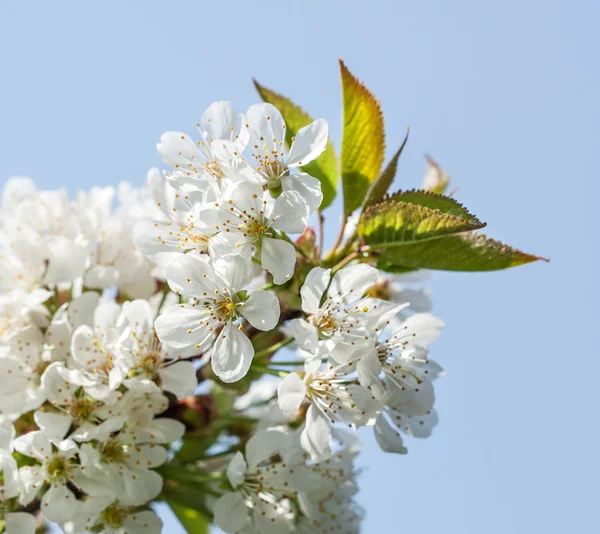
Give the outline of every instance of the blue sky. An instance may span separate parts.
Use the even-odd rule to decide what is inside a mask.
[[[425,168],[423,153],[430,153],[452,174],[457,198],[488,224],[491,236],[553,260],[504,272],[481,274],[436,273],[431,283],[436,312],[448,325],[432,354],[449,372],[438,383],[439,426],[428,441],[410,441],[408,457],[385,456],[378,451],[370,432],[364,432],[360,502],[367,510],[364,532],[471,533],[591,532],[597,530],[598,446],[599,297],[597,220],[600,75],[597,32],[600,4],[591,1],[413,2],[394,1],[214,2],[172,0],[168,2],[0,2],[0,182],[12,175],[29,175],[44,187],[68,186],[70,190],[125,180],[141,183],[149,166],[161,165],[154,146],[164,130],[192,131],[203,109],[214,100],[231,99],[241,111],[257,100],[250,77],[292,97],[315,116],[329,119],[333,140],[339,142],[341,104],[337,65],[338,56],[382,99],[390,152],[400,144],[407,124],[412,134],[399,166],[397,187],[417,187]],[[329,221],[335,222],[340,209],[334,208]],[[171,522],[166,532],[178,534]]]

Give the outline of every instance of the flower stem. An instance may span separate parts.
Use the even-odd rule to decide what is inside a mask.
[[[156,317],[158,317],[166,301],[168,293],[170,292],[170,290],[167,285],[166,287],[163,291],[163,294],[161,299],[157,308]]]
[[[273,345],[267,348],[262,350],[255,353],[255,359],[259,359],[269,355],[290,344],[294,341],[295,338],[293,336],[289,338]]]
[[[256,290],[267,290],[271,289],[276,285],[272,282],[270,282],[259,288]]]
[[[342,260],[332,268],[332,274],[336,273],[338,271],[344,267],[346,265],[359,256],[359,252],[355,251]]]
[[[278,370],[267,367],[262,365],[256,364],[252,364],[250,368],[253,371],[262,373],[269,374],[283,378],[289,374],[291,374],[288,371]]]

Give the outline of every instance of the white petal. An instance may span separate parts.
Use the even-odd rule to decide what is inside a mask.
[[[291,324],[294,330],[294,336],[300,348],[309,352],[315,352],[319,347],[319,333],[317,327],[303,319],[292,319]]]
[[[46,283],[53,284],[64,282],[70,282],[82,274],[88,257],[88,247],[81,243],[62,236],[54,236],[46,239],[46,244],[48,251],[48,267],[44,278]]]
[[[181,439],[185,432],[185,425],[177,420],[165,417],[161,417],[152,420],[139,434],[138,442],[165,444]]]
[[[242,314],[250,323],[254,327],[263,331],[268,331],[274,329],[278,322],[280,315],[280,308],[279,301],[273,293],[262,290],[258,290],[253,292],[240,310]]]
[[[36,520],[34,516],[28,513],[21,512],[6,513],[4,517],[5,522],[6,534],[35,534],[36,528]]]
[[[251,365],[254,354],[254,349],[251,342],[244,333],[240,331],[236,325],[229,323],[224,328],[215,342],[212,353],[211,362],[212,368],[216,375],[223,381],[227,383],[236,382],[246,375]]]
[[[240,255],[234,254],[223,257],[217,260],[212,261],[215,273],[231,293],[235,293],[247,286],[253,280],[253,273],[251,263]]]
[[[207,259],[199,256],[189,254],[185,254],[174,259],[169,265],[167,269],[167,279],[172,290],[186,296],[195,297],[203,297],[204,293],[213,294],[216,287],[214,281],[214,273],[212,268]]]
[[[256,153],[263,154],[265,145],[268,149],[269,154],[274,150],[281,151],[285,137],[285,123],[281,114],[277,108],[271,104],[267,103],[259,103],[251,106],[246,112],[245,119],[249,126],[250,136],[251,152]]]
[[[37,496],[45,481],[46,474],[43,470],[39,469],[34,466],[24,466],[19,469],[19,475],[23,484],[23,491],[19,499],[20,504],[26,506]]]
[[[230,463],[227,469],[227,476],[231,484],[234,489],[243,483],[245,479],[245,474],[247,467],[243,454],[241,452],[237,451]]]
[[[214,521],[226,534],[234,534],[240,531],[246,521],[248,514],[248,509],[245,504],[245,499],[240,493],[225,493],[213,504]]]
[[[42,461],[51,454],[52,446],[50,441],[44,433],[40,431],[31,431],[16,438],[13,443],[14,449],[18,452],[22,454]]]
[[[160,384],[163,390],[171,392],[180,400],[188,396],[193,395],[196,389],[198,384],[196,376],[196,371],[193,363],[186,361],[180,361],[163,368],[159,370]]]
[[[148,469],[157,467],[163,464],[167,461],[168,455],[165,448],[151,444],[144,445],[128,447],[126,459],[128,465],[134,468],[139,468]]]
[[[187,304],[183,304],[170,307],[161,315],[156,319],[155,324],[156,333],[161,342],[174,349],[184,351],[184,355],[189,355],[207,350],[211,345],[214,339],[214,335],[204,324],[200,324],[199,320],[204,320],[205,317],[199,307],[193,307]]]
[[[427,378],[423,378],[419,384],[409,387],[409,378],[403,381],[399,381],[398,377],[390,373],[386,373],[386,381],[389,397],[385,402],[390,406],[411,416],[422,416],[432,409],[435,401],[435,396],[432,382]]]
[[[43,496],[41,504],[41,510],[46,518],[51,521],[59,523],[63,523],[71,519],[76,515],[78,503],[73,492],[63,484],[52,484]]]
[[[271,215],[272,221],[271,226],[276,229],[293,234],[302,233],[306,227],[311,210],[306,200],[297,191],[285,191],[276,199]]]
[[[359,359],[356,366],[359,382],[364,387],[369,388],[373,387],[377,388],[381,388],[381,383],[380,376],[382,368],[381,363],[378,358],[376,350],[374,348],[368,351],[363,357]],[[378,392],[382,393],[380,389]]]
[[[101,302],[96,309],[94,313],[94,328],[98,333],[102,333],[111,328],[114,328],[117,322],[118,317],[121,311],[121,307],[115,302]]]
[[[314,315],[318,312],[322,298],[329,284],[331,276],[331,270],[318,267],[314,267],[308,274],[300,292],[302,299],[302,308],[305,313]]]
[[[301,196],[308,206],[309,210],[309,214],[315,212],[321,204],[323,197],[321,184],[319,180],[305,173],[299,173],[297,174],[282,176],[281,181],[282,188],[284,192],[289,191],[295,191]]]
[[[355,300],[363,296],[367,289],[375,285],[378,277],[378,271],[376,268],[366,264],[359,264],[343,268],[335,274],[328,290],[328,296],[335,296],[337,295],[344,296],[350,300]]]
[[[404,413],[392,410],[390,412],[394,422],[399,429],[408,435],[419,438],[425,438],[430,436],[434,428],[438,422],[438,418],[435,409],[431,409],[426,414],[418,416],[410,416]]]
[[[122,493],[119,497],[120,502],[126,505],[137,506],[145,504],[159,495],[162,489],[163,480],[161,476],[155,471],[143,469],[126,469],[123,469],[123,475],[121,479],[116,481],[121,485]]]
[[[439,336],[445,324],[438,318],[428,313],[419,313],[409,317],[402,323],[400,328],[393,334],[394,341],[406,341],[405,348],[416,346],[425,348],[430,344]]]
[[[211,104],[202,115],[200,123],[201,127],[201,132],[206,141],[210,142],[214,140],[229,139],[240,131],[241,124],[239,115],[235,110],[230,102],[224,101],[218,101]]]
[[[263,238],[261,260],[262,267],[273,275],[274,283],[278,285],[282,284],[291,278],[294,272],[296,260],[296,252],[294,246],[286,241],[279,239]]]
[[[291,146],[286,165],[291,168],[306,164],[320,156],[327,146],[328,136],[328,125],[326,121],[322,119],[318,119],[298,131]]]
[[[71,418],[67,415],[55,413],[50,413],[39,411],[34,412],[34,420],[37,425],[44,434],[53,440],[60,441],[65,437],[71,425]]]
[[[123,532],[130,534],[159,534],[162,532],[163,524],[161,520],[154,512],[147,510],[143,510],[127,516],[123,519],[122,526]]]
[[[72,356],[75,361],[82,370],[93,370],[106,366],[106,354],[98,343],[95,332],[88,325],[82,325],[74,332],[71,344],[71,350]],[[66,399],[69,395],[69,391],[61,387],[54,386],[55,379],[53,375],[46,377],[50,368],[47,368],[42,379],[46,378],[46,385],[52,388],[54,399],[59,400],[60,396]],[[52,382],[49,381],[52,377]]]
[[[381,414],[378,418],[374,427],[375,437],[380,447],[384,452],[404,454],[408,452],[399,433],[391,427],[383,414]]]
[[[186,134],[179,132],[170,131],[165,133],[161,136],[160,143],[157,144],[157,149],[166,164],[174,168],[181,169],[191,169],[190,172],[197,173],[197,168],[201,168],[206,158],[204,154],[198,149],[195,142]],[[192,162],[198,162],[196,167]]]
[[[312,403],[307,412],[305,427],[301,434],[301,443],[304,450],[309,453],[312,459],[317,462],[324,461],[331,457],[331,450],[332,432],[327,419]]]
[[[93,325],[94,312],[98,305],[99,297],[98,293],[94,292],[86,292],[79,297],[73,300],[68,306],[67,311],[70,324],[75,329],[84,324],[89,326]]]
[[[247,442],[245,448],[245,454],[248,465],[252,467],[256,467],[277,452],[282,453],[291,448],[289,433],[281,428],[272,428],[264,430],[258,430]]]
[[[286,414],[291,415],[295,413],[299,408],[306,396],[307,389],[303,381],[297,373],[290,373],[284,378],[279,387],[278,392],[278,402],[279,406]]]

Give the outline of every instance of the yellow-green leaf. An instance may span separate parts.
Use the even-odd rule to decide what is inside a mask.
[[[338,162],[333,145],[329,140],[325,151],[315,160],[302,167],[303,171],[318,179],[321,183],[323,198],[320,208],[322,210],[331,204],[336,195],[337,184],[339,175]],[[279,109],[286,123],[286,141],[289,147],[293,138],[301,128],[313,122],[311,116],[287,98],[263,86],[254,79],[254,84],[261,98]]]
[[[452,234],[480,228],[486,225],[475,218],[467,220],[449,213],[412,203],[392,200],[388,200],[373,206],[369,207],[362,216],[358,228],[358,233],[362,240],[374,250],[378,250],[411,242],[440,237],[444,235]]]
[[[379,103],[374,96],[347,68],[340,59],[344,114],[341,163],[344,200],[344,215],[348,216],[357,208],[361,206],[372,183],[376,181],[380,174],[385,152],[384,125],[383,117]]]
[[[451,235],[426,241],[419,241],[385,249],[378,258],[377,265],[381,269],[392,272],[419,268],[439,270],[476,272],[481,271],[491,271],[509,268],[540,260],[549,261],[540,257],[525,253],[480,234],[469,232],[456,235]]]
[[[188,534],[208,534],[210,522],[202,513],[195,509],[186,507],[173,501],[169,500],[168,503],[174,513]]]
[[[422,190],[408,190],[406,191],[399,191],[388,196],[386,200],[406,202],[419,205],[427,208],[440,210],[441,212],[453,215],[474,224],[478,224],[481,222],[460,203],[453,198],[439,194]]]
[[[409,132],[408,128],[403,142],[399,149],[390,161],[384,170],[380,175],[375,182],[372,183],[365,198],[363,205],[363,209],[366,207],[381,201],[384,197],[387,191],[391,185],[396,175],[398,161],[408,140]]]

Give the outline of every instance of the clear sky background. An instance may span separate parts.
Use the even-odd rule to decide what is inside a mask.
[[[412,135],[399,165],[398,187],[418,186],[425,169],[423,154],[428,151],[452,174],[457,198],[487,223],[491,236],[553,260],[502,272],[483,274],[436,273],[431,282],[436,312],[448,325],[432,354],[449,372],[437,383],[440,424],[429,441],[410,440],[408,457],[380,454],[370,431],[364,432],[360,502],[367,510],[364,533],[475,534],[598,532],[598,411],[599,331],[598,236],[600,80],[598,27],[600,3],[591,1],[324,1],[185,1],[23,2],[0,0],[0,182],[15,174],[32,176],[43,187],[76,189],[126,180],[141,184],[149,167],[161,164],[154,147],[163,130],[193,131],[203,109],[215,100],[231,99],[241,111],[257,100],[250,77],[293,98],[316,117],[328,118],[333,139],[339,144],[341,103],[337,61],[339,55],[383,102],[390,152],[398,147],[408,124]],[[165,532],[179,534],[179,527],[169,519]],[[333,224],[340,212],[337,206],[328,217]]]

